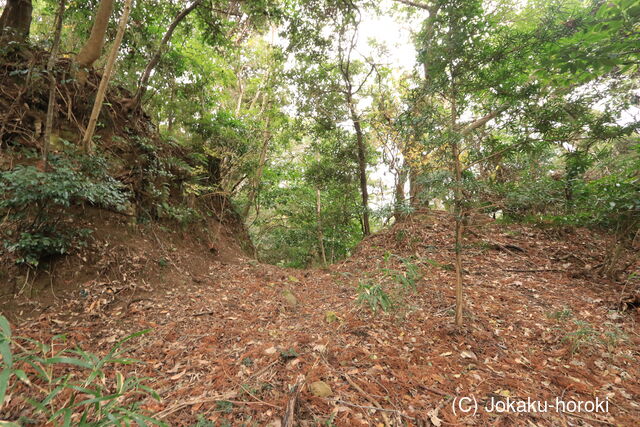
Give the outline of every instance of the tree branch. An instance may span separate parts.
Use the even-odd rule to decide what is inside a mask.
[[[474,130],[482,126],[491,120],[497,117],[508,108],[508,105],[503,105],[497,109],[465,126],[460,132],[461,136],[466,136]]]
[[[430,11],[431,11],[432,6],[419,2],[417,2],[409,0],[393,0],[395,1],[404,4],[408,6],[414,7],[425,10]]]
[[[138,87],[135,95],[133,99],[133,108],[137,107],[140,103],[142,97],[146,90],[146,86],[153,70],[157,66],[166,47],[166,46],[171,38],[174,31],[178,25],[186,16],[203,2],[203,0],[196,0],[175,16],[175,17],[164,35],[156,52],[147,65],[138,83]]]

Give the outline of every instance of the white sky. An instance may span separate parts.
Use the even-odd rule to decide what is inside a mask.
[[[383,44],[387,47],[388,53],[387,57],[380,58],[382,62],[391,66],[394,71],[392,75],[396,76],[412,71],[416,64],[417,53],[412,40],[412,33],[419,31],[422,22],[427,16],[426,12],[418,11],[414,16],[408,17],[403,13],[390,11],[394,2],[390,0],[382,0],[379,6],[382,11],[379,15],[371,11],[364,11],[359,29],[358,52],[364,55],[368,55],[373,53],[369,43],[370,40],[375,40],[377,44]],[[375,167],[368,167],[368,175],[370,199],[370,209],[376,210],[394,202],[394,194],[395,176],[384,163],[379,162]],[[408,181],[405,185],[405,191],[408,195],[409,187]]]
[[[411,17],[400,16],[398,12],[392,12],[391,7],[396,3],[391,0],[383,0],[378,4],[382,12],[378,15],[372,11],[365,10],[362,15],[362,19],[359,30],[358,51],[366,55],[371,53],[368,40],[372,39],[379,43],[383,43],[389,49],[389,56],[382,61],[388,62],[399,70],[404,72],[412,70],[416,63],[416,51],[411,39],[411,34],[418,31],[423,20],[427,16],[426,12],[418,13]]]

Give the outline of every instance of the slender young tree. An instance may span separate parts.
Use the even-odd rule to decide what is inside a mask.
[[[319,248],[323,266],[327,266],[327,261],[325,248],[324,241],[324,236],[322,226],[322,218],[321,213],[322,209],[321,200],[321,193],[320,188],[316,186],[315,190],[316,196],[316,209],[317,231],[317,235]]]
[[[366,168],[366,143],[362,123],[362,118],[357,105],[357,98],[375,69],[373,65],[361,81],[357,83],[354,78],[354,70],[355,66],[353,57],[356,47],[360,17],[360,12],[355,10],[357,18],[353,20],[348,18],[339,26],[338,57],[338,67],[342,80],[343,86],[342,90],[349,117],[354,129],[356,137],[359,179],[362,204],[362,215],[363,233],[365,237],[371,233],[369,215],[368,199],[369,199]],[[353,27],[349,28],[352,22]]]
[[[109,82],[114,69],[116,57],[122,40],[129,16],[133,0],[125,0],[124,8],[122,14],[115,39],[112,46],[101,80],[96,96],[95,102],[92,111],[89,122],[82,141],[84,152],[88,154],[92,153],[93,149],[92,141],[98,119],[106,93]]]
[[[455,292],[456,299],[455,314],[455,323],[458,327],[463,325],[463,311],[464,307],[463,290],[463,270],[462,255],[463,233],[463,211],[462,168],[460,158],[460,148],[458,139],[456,135],[457,115],[457,110],[455,88],[455,82],[452,78],[452,93],[450,99],[450,141],[453,171],[452,170],[454,185],[453,192],[454,194],[453,213],[455,221],[455,270],[456,277]]]
[[[432,119],[428,128],[423,132],[436,136],[437,140],[432,141],[435,150],[451,153],[446,161],[449,166],[453,199],[455,271],[455,325],[463,326],[464,299],[463,292],[464,281],[462,245],[463,247],[465,194],[463,188],[461,156],[463,137],[496,115],[474,122],[467,126],[460,123],[459,118],[462,112],[470,107],[468,97],[477,89],[474,79],[479,64],[474,63],[474,52],[480,49],[479,36],[483,31],[482,8],[480,0],[456,0],[452,1],[434,0],[428,7],[429,14],[421,33],[422,42],[420,59],[423,66],[425,83],[424,92],[421,97],[423,104],[416,104],[415,107]]]
[[[267,158],[269,144],[272,136],[270,127],[271,123],[271,117],[268,115],[265,122],[265,127],[263,131],[263,138],[257,167],[255,175],[250,185],[247,204],[245,206],[243,212],[243,218],[247,218],[251,208],[254,204],[257,196],[261,181],[264,168]]]
[[[54,38],[47,65],[47,69],[49,80],[49,86],[48,105],[46,119],[42,157],[44,170],[46,171],[48,166],[49,147],[50,149],[54,113],[56,105],[56,99],[55,95],[57,83],[55,76],[55,66],[57,59],[60,42],[64,12],[66,4],[66,0],[60,0],[59,7],[56,16]]]
[[[141,100],[145,93],[147,85],[153,71],[159,62],[168,45],[175,30],[181,21],[201,4],[202,4],[203,0],[194,0],[192,3],[176,15],[164,35],[156,51],[148,63],[139,80],[137,89],[131,103],[131,108],[135,109],[140,105]]]

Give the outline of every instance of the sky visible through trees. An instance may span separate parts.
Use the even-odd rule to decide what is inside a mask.
[[[624,397],[608,424],[629,419],[638,406],[626,389],[639,370],[628,361],[637,351],[636,313],[640,302],[640,4],[635,0],[103,0],[0,0],[0,281],[17,303],[3,302],[17,319],[51,292],[52,304],[39,306],[44,315],[21,326],[31,335],[62,326],[79,334],[125,319],[128,327],[177,327],[154,344],[152,368],[174,381],[207,382],[205,401],[183,403],[187,388],[166,387],[163,391],[181,390],[174,407],[155,402],[140,412],[134,393],[158,399],[141,378],[102,368],[123,363],[121,345],[146,333],[103,335],[90,345],[114,345],[106,357],[16,338],[5,315],[0,316],[0,411],[7,395],[12,418],[24,413],[68,425],[88,419],[145,425],[149,411],[164,419],[210,402],[208,421],[267,419],[251,406],[285,410],[280,425],[293,425],[300,396],[324,399],[334,393],[324,380],[302,387],[314,376],[359,393],[358,402],[322,419],[329,426],[337,415],[346,426],[365,415],[352,408],[369,409],[387,426],[392,416],[416,421],[427,412],[431,424],[440,425],[439,414],[453,390],[483,386],[485,395],[509,397],[523,385],[494,385],[508,374],[532,384],[531,375],[548,368],[546,389],[594,394],[592,369],[603,371],[601,389]],[[570,368],[588,371],[579,381],[567,375],[567,359],[585,347],[601,353]],[[188,368],[163,351],[169,341],[176,354],[199,353],[201,373],[186,375]],[[445,401],[416,401],[414,372],[422,381],[441,385],[426,390]],[[63,364],[91,372],[81,383],[51,367]],[[398,409],[385,409],[374,397],[394,389]],[[32,401],[14,399],[14,390],[27,391],[34,383],[43,395]],[[252,382],[265,372],[270,378],[252,385],[249,405],[236,379]],[[50,310],[77,313],[79,320],[51,321]],[[327,400],[304,406],[309,421]],[[387,384],[356,383],[373,373]],[[515,364],[498,366],[495,350]],[[210,400],[213,389],[228,392]],[[183,340],[210,328],[190,343]],[[501,379],[481,377],[491,371]]]

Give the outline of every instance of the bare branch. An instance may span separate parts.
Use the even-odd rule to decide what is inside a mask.
[[[491,120],[497,117],[508,108],[508,105],[503,105],[497,109],[467,125],[460,132],[461,136],[466,136],[474,130],[482,126]]]
[[[404,4],[408,6],[414,7],[425,10],[430,11],[431,11],[432,7],[432,6],[419,2],[417,2],[409,0],[393,0],[395,1]]]

